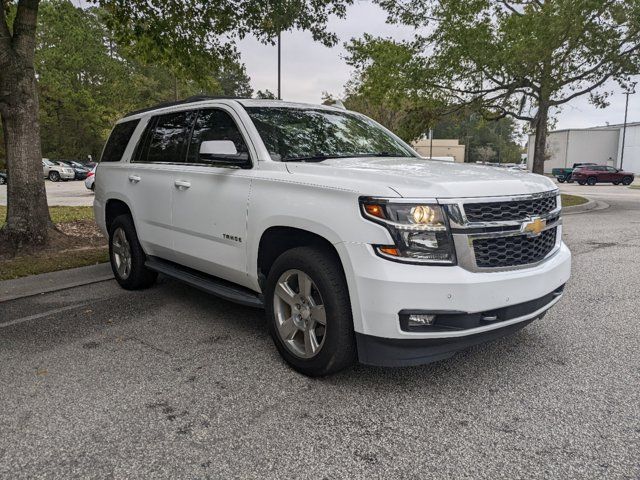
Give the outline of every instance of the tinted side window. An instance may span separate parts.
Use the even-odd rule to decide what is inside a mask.
[[[610,172],[614,173],[618,171],[615,168],[611,167],[606,167],[607,171]]]
[[[202,163],[199,157],[200,145],[203,141],[220,140],[229,140],[234,143],[238,154],[248,154],[248,149],[237,126],[231,116],[227,113],[221,110],[214,110],[200,110],[193,131],[187,157],[187,163]]]
[[[116,124],[107,142],[102,154],[101,162],[116,162],[120,161],[135,129],[139,123],[139,119]]]
[[[140,156],[139,161],[146,162],[159,162],[170,163],[183,162],[189,133],[195,117],[195,112],[189,111],[182,111],[158,116],[155,120],[153,129],[145,140],[145,147]]]

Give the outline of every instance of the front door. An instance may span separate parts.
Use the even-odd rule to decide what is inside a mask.
[[[218,140],[232,140],[238,152],[251,155],[244,135],[240,130],[233,111],[220,108],[200,110],[192,132],[185,165],[173,175],[173,222],[175,254],[179,263],[239,284],[247,284],[246,257],[247,206],[253,170],[225,166],[214,159],[200,157],[200,145],[203,141]]]

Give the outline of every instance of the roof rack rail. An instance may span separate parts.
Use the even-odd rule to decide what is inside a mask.
[[[234,100],[242,99],[245,97],[221,96],[196,95],[180,100],[176,101],[162,102],[153,106],[129,112],[123,117],[128,117],[134,115],[151,111],[158,109],[163,108],[174,106],[209,100],[229,99]]]

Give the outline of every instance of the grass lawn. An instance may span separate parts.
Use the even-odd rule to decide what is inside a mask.
[[[89,206],[51,206],[49,209],[52,220],[55,223],[64,223],[82,220],[90,220],[94,219],[93,207]],[[0,206],[0,228],[6,221],[7,206]]]
[[[25,276],[51,272],[61,270],[107,262],[108,260],[108,247],[100,247],[83,250],[69,251],[52,254],[42,255],[19,256],[9,260],[0,261],[0,281],[13,279]]]
[[[588,199],[580,196],[575,195],[561,194],[562,207],[566,207],[580,205],[588,202]]]

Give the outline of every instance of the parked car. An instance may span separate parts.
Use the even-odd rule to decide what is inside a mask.
[[[594,163],[574,163],[571,168],[552,168],[552,175],[556,178],[559,183],[564,183],[565,181],[568,183],[573,183],[574,179],[573,180],[572,174],[573,170],[580,167],[590,165],[597,165]]]
[[[2,171],[0,173],[0,185],[4,185],[7,184],[7,176],[6,172]]]
[[[572,174],[573,179],[581,185],[594,185],[598,183],[612,183],[615,185],[623,184],[624,185],[630,185],[634,179],[634,174],[608,166],[600,165],[590,165],[581,167],[575,170]]]
[[[95,189],[95,178],[96,166],[94,166],[92,170],[88,172],[84,183],[85,183],[86,188],[92,191],[96,190]]]
[[[75,176],[75,180],[85,180],[91,168],[87,168],[86,166],[79,162],[71,160],[66,160],[62,162],[71,167],[74,171]]]
[[[382,366],[418,365],[446,358],[461,349],[509,334],[540,317],[560,299],[570,274],[571,254],[562,240],[561,203],[556,183],[541,175],[424,159],[398,137],[366,116],[339,108],[264,100],[198,98],[132,113],[117,123],[104,147],[94,203],[96,221],[109,240],[111,265],[116,279],[124,289],[150,288],[159,272],[236,303],[266,309],[268,329],[279,352],[298,371],[313,376],[334,373],[355,361]]]
[[[74,169],[67,165],[62,165],[45,158],[42,160],[43,170],[44,177],[54,182],[70,180],[72,180],[75,178],[75,174]]]

